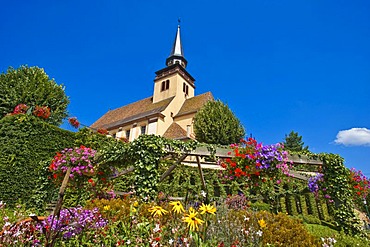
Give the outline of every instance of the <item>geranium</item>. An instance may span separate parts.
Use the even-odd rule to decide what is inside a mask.
[[[53,180],[57,183],[61,183],[63,180],[65,174],[70,167],[71,171],[69,178],[72,185],[79,187],[84,185],[88,185],[91,190],[100,197],[105,196],[103,191],[107,190],[111,184],[107,182],[113,171],[109,166],[100,166],[94,163],[94,159],[96,152],[96,150],[83,146],[73,148],[67,148],[62,151],[57,153],[54,157],[50,164],[49,169],[53,174],[52,175]]]
[[[363,175],[362,171],[359,170],[359,171],[354,168],[353,167],[350,171],[350,179],[351,185],[354,191],[354,195],[359,198],[361,199],[365,199],[369,193],[370,186],[369,181],[367,177]]]
[[[40,117],[46,119],[50,117],[51,111],[50,113],[50,108],[46,106],[36,106],[33,112],[34,115],[38,117]]]
[[[96,131],[100,134],[107,135],[109,133],[108,130],[107,130],[103,128],[100,128]]]
[[[80,123],[77,119],[76,117],[70,117],[69,119],[68,117],[68,122],[75,128],[77,129],[78,127],[79,129]]]
[[[220,165],[227,170],[227,175],[223,177],[229,180],[240,179],[252,182],[251,184],[255,184],[256,180],[266,181],[269,179],[278,179],[279,174],[288,175],[289,177],[289,166],[288,153],[282,149],[284,148],[281,144],[267,145],[263,145],[252,138],[247,139],[249,140],[242,140],[240,145],[233,144],[230,146],[234,151],[229,153],[229,155],[234,154],[234,158],[228,158]]]
[[[18,104],[14,109],[13,113],[11,114],[25,114],[29,108],[26,104]]]

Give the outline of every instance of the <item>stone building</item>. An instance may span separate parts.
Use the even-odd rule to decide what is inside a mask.
[[[178,26],[173,46],[170,55],[166,60],[166,67],[156,72],[155,71],[154,88],[153,95],[149,97],[107,112],[89,127],[96,129],[107,129],[109,133],[117,138],[125,138],[131,141],[138,137],[141,134],[156,134],[167,138],[183,140],[190,139],[195,139],[193,124],[193,119],[197,111],[208,101],[213,99],[211,92],[195,96],[195,80],[186,69],[187,61],[184,56],[180,35],[180,26]]]

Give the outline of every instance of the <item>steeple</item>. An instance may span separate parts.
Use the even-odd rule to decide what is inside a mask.
[[[181,65],[184,68],[186,68],[187,62],[187,60],[185,59],[183,50],[181,42],[180,33],[180,25],[178,25],[176,34],[173,46],[171,52],[170,56],[166,59],[166,65],[169,66],[177,63]]]

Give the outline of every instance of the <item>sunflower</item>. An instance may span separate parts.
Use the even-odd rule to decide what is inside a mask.
[[[163,215],[169,212],[165,210],[162,207],[158,206],[154,206],[150,208],[149,207],[148,211],[151,212],[152,215],[155,216],[157,215],[160,216],[163,214]]]
[[[205,222],[199,218],[196,217],[196,216],[198,213],[192,208],[189,209],[189,214],[186,214],[184,218],[183,217],[183,222],[184,222],[188,223],[188,227],[190,227],[190,230],[193,231],[196,229],[197,230],[199,229],[199,225],[201,225]]]
[[[172,212],[173,211],[176,213],[180,214],[181,212],[185,212],[185,211],[180,201],[176,201],[168,203],[173,206],[172,208]]]
[[[204,213],[212,214],[214,215],[216,211],[216,208],[213,206],[209,204],[206,204],[206,206],[203,202],[202,205],[199,209],[201,210],[201,214],[206,214]]]

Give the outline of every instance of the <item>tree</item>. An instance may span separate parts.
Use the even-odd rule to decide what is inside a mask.
[[[4,117],[7,114],[12,112],[17,105],[21,104],[25,104],[29,107],[34,108],[37,106],[42,107],[47,107],[50,109],[51,113],[50,117],[45,120],[46,121],[57,126],[61,124],[63,119],[67,116],[67,107],[69,103],[69,100],[64,91],[64,87],[58,84],[46,74],[42,68],[34,67],[22,66],[17,69],[10,67],[9,68],[6,73],[0,74],[0,118]]]
[[[297,152],[302,151],[308,151],[308,146],[304,147],[304,143],[302,140],[302,136],[299,135],[298,132],[291,131],[289,135],[285,135],[284,148],[289,151],[293,151]]]
[[[244,137],[245,131],[239,120],[233,113],[229,108],[229,107],[219,100],[215,101],[209,101],[199,110],[195,116],[194,121],[194,129],[197,141],[213,144],[218,144],[227,145],[232,143],[236,143],[240,142],[240,139]]]

